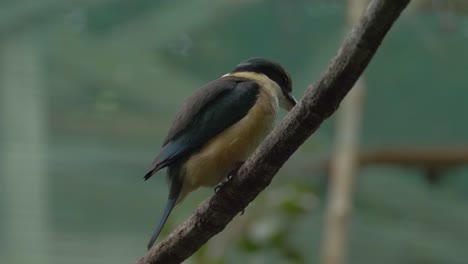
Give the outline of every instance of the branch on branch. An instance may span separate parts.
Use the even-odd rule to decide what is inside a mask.
[[[348,35],[338,52],[318,81],[309,87],[301,101],[272,132],[232,179],[216,194],[203,202],[192,216],[176,229],[158,245],[150,249],[138,262],[139,264],[160,263],[180,263],[189,257],[211,238],[218,233],[262,191],[268,186],[276,173],[294,152],[320,125],[326,119],[337,109],[340,103],[367,66],[388,31],[410,0],[374,0],[369,5],[365,13],[357,25]]]

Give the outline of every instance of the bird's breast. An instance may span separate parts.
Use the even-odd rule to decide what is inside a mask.
[[[278,111],[278,100],[273,89],[267,79],[265,83],[261,83],[261,89],[255,105],[250,110],[245,117],[213,138],[198,152],[190,157],[184,165],[185,173],[184,185],[191,191],[201,186],[214,186],[227,176],[228,173],[233,170],[238,162],[245,161],[253,152],[263,140],[273,127]]]

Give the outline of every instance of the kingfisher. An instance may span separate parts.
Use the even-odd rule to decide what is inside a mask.
[[[161,149],[144,178],[148,179],[156,172],[167,166],[167,177],[169,184],[169,192],[167,202],[160,221],[147,246],[148,249],[152,247],[174,207],[182,202],[189,193],[201,187],[214,187],[223,182],[231,172],[238,168],[254,151],[272,129],[279,111],[280,106],[289,112],[298,102],[292,94],[292,81],[288,72],[279,64],[269,59],[255,57],[241,62],[230,72],[204,85],[187,98],[177,113],[164,141]]]

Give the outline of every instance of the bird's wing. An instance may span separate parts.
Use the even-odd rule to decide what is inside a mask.
[[[152,176],[155,172],[185,157],[198,150],[207,142],[212,138],[244,117],[256,102],[260,87],[259,84],[254,81],[244,78],[228,76],[212,81],[199,89],[187,99],[177,114],[173,123],[164,142],[162,150],[153,162],[150,171],[143,177],[147,179]]]

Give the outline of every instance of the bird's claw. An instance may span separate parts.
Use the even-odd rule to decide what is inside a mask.
[[[219,192],[219,191],[224,183],[225,182],[223,182],[219,183],[219,184],[215,186],[214,191],[215,193]]]
[[[214,191],[215,193],[219,192],[226,183],[232,179],[232,177],[230,178],[228,177],[227,179],[221,182],[215,186]]]
[[[228,174],[227,179],[228,181],[232,179],[238,172],[241,167],[245,162],[243,161],[239,161],[241,162],[237,162],[236,167]]]
[[[231,181],[234,176],[235,175],[236,175],[240,168],[244,163],[243,161],[241,162],[237,162],[236,167],[230,172],[228,174],[225,181],[220,182],[219,184],[215,186],[214,191],[215,193],[219,192],[219,191],[227,182]]]

